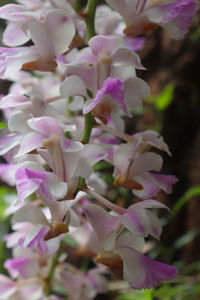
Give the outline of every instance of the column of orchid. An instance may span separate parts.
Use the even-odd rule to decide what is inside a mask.
[[[159,134],[151,130],[136,133],[130,136],[125,133],[124,116],[133,117],[134,111],[142,106],[142,100],[150,95],[150,89],[147,83],[137,77],[137,69],[145,69],[135,51],[144,46],[144,39],[138,36],[159,26],[167,29],[173,38],[178,39],[185,35],[196,9],[195,0],[163,1],[133,0],[108,0],[106,5],[97,5],[96,0],[89,0],[86,8],[81,8],[79,1],[61,0],[17,0],[17,4],[8,4],[0,8],[0,17],[8,22],[3,35],[3,42],[7,47],[0,48],[0,77],[12,81],[8,95],[1,95],[0,107],[9,124],[0,139],[0,153],[7,162],[0,165],[0,176],[8,184],[17,188],[18,198],[8,210],[7,214],[12,214],[12,232],[5,237],[7,247],[12,249],[13,257],[5,262],[4,267],[8,270],[10,277],[0,275],[0,299],[26,300],[28,294],[31,300],[47,299],[51,300],[66,299],[66,294],[72,299],[93,300],[97,293],[105,292],[107,287],[106,280],[103,274],[107,272],[107,267],[122,269],[124,278],[133,289],[151,288],[172,279],[178,274],[176,268],[151,259],[144,255],[145,238],[150,235],[159,240],[162,229],[160,221],[150,208],[167,208],[164,204],[152,199],[161,189],[170,194],[172,185],[178,180],[173,176],[156,174],[162,167],[162,157],[154,152],[151,148],[157,148],[170,154],[168,147]],[[125,209],[106,199],[106,184],[94,170],[97,162],[108,162],[113,169],[113,185],[128,189],[141,200]],[[70,236],[78,242],[77,254],[93,258],[93,264],[97,264],[95,268],[84,271],[77,268],[71,264],[62,241],[66,236]],[[55,289],[58,285],[63,286],[64,296]]]

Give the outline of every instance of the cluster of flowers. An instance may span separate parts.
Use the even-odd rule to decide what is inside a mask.
[[[185,35],[196,9],[195,0],[162,1],[140,0],[107,0],[107,5],[96,6],[95,0],[89,0],[85,9],[79,9],[80,5],[78,1],[64,0],[17,0],[17,4],[8,4],[0,8],[0,17],[8,22],[3,35],[3,42],[7,47],[0,47],[0,76],[13,82],[8,95],[1,95],[0,107],[8,121],[8,128],[3,131],[4,135],[0,139],[0,153],[7,162],[0,165],[0,177],[8,184],[17,188],[18,198],[8,210],[7,214],[14,214],[12,218],[12,232],[5,237],[8,248],[12,248],[13,258],[6,260],[4,267],[8,270],[10,277],[0,275],[0,299],[19,300],[27,299],[27,294],[31,300],[47,299],[56,300],[64,298],[55,295],[56,286],[62,286],[71,299],[89,300],[94,298],[97,293],[106,291],[107,285],[104,275],[107,271],[107,267],[121,269],[125,278],[133,289],[149,288],[158,285],[164,281],[173,279],[177,274],[176,268],[151,259],[144,255],[145,238],[150,235],[159,240],[162,228],[159,218],[149,209],[154,208],[167,208],[164,204],[152,199],[161,189],[170,194],[172,185],[178,180],[173,176],[156,174],[162,167],[162,157],[149,149],[153,147],[171,154],[161,135],[149,129],[129,136],[125,133],[123,116],[132,117],[132,113],[142,105],[142,100],[150,95],[150,87],[136,75],[136,69],[144,69],[136,52],[144,46],[144,39],[138,36],[161,25],[173,38],[180,39]],[[123,208],[106,199],[106,184],[94,169],[102,160],[113,166],[114,185],[128,189],[141,200],[127,208]],[[78,253],[83,256],[96,258],[97,266],[89,271],[82,271],[71,265],[67,259],[67,254],[62,252],[62,240],[67,236],[71,236],[78,244]]]

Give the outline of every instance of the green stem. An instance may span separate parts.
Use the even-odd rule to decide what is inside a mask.
[[[68,105],[69,107],[69,105],[73,100],[72,96],[70,96],[67,101],[67,107],[66,116],[69,118],[73,117],[73,113],[72,112],[69,108]]]
[[[50,267],[45,280],[44,292],[45,296],[49,296],[51,293],[51,283],[54,273],[57,263],[59,257],[61,253],[61,247],[60,250],[59,248],[53,257],[51,261]]]
[[[86,5],[85,13],[87,17],[86,22],[86,27],[88,39],[89,41],[94,35],[95,37],[95,17],[97,2],[97,0],[88,0],[87,7]],[[84,129],[83,133],[82,140],[81,142],[84,144],[88,144],[90,139],[91,134],[94,122],[94,119],[90,112],[84,116]],[[79,189],[85,185],[85,179],[83,178],[79,178],[77,189]]]
[[[85,11],[86,16],[87,14],[86,25],[87,32],[88,38],[88,40],[92,38],[95,34],[95,23],[94,25],[96,9],[97,4],[97,0],[88,0],[87,5]],[[82,139],[82,143],[86,144],[89,143],[91,133],[94,121],[94,120],[93,116],[89,113],[85,115],[85,119],[84,130]]]
[[[89,143],[90,138],[92,129],[93,127],[94,120],[93,116],[89,113],[85,115],[84,131],[83,132],[82,143],[85,144]]]
[[[91,134],[93,126],[94,120],[93,116],[89,113],[85,115],[84,120],[84,128],[82,140],[81,142],[84,144],[88,144],[90,139]],[[79,179],[77,187],[77,191],[81,189],[86,183],[85,184],[85,179],[81,177],[79,177]]]
[[[85,12],[87,16],[86,24],[86,28],[87,32],[88,40],[92,38],[95,34],[95,22],[94,24],[95,18],[96,8],[97,4],[97,0],[88,0],[88,1]]]
[[[78,11],[80,8],[81,7],[80,2],[79,0],[75,0],[73,7],[75,11]]]

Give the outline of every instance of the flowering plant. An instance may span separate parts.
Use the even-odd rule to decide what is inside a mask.
[[[144,255],[146,238],[150,235],[159,240],[162,230],[162,226],[157,216],[151,209],[156,208],[169,209],[165,205],[153,199],[161,189],[170,194],[173,184],[178,180],[175,176],[155,173],[161,170],[163,162],[161,155],[151,151],[154,147],[171,155],[169,148],[161,136],[153,130],[148,130],[129,135],[125,131],[124,117],[133,118],[135,110],[142,107],[142,100],[150,95],[150,88],[146,82],[137,76],[137,69],[145,69],[136,51],[144,46],[144,39],[140,35],[159,26],[167,30],[173,38],[180,39],[187,33],[191,20],[196,10],[195,0],[162,1],[140,0],[107,0],[105,5],[97,5],[96,0],[89,0],[86,7],[82,8],[79,1],[55,0],[18,0],[16,4],[8,4],[0,8],[0,18],[7,20],[7,26],[3,34],[3,42],[7,47],[0,47],[0,77],[12,81],[9,95],[1,95],[0,107],[8,123],[8,128],[4,130],[0,138],[0,153],[7,162],[0,164],[0,176],[8,184],[17,188],[17,198],[8,210],[7,214],[12,214],[12,232],[5,237],[8,248],[12,248],[13,257],[6,260],[3,266],[8,270],[10,277],[0,275],[0,299],[26,299],[28,293],[32,300],[47,299],[63,299],[67,295],[72,299],[93,299],[98,293],[105,292],[107,288],[106,275],[109,269],[123,269],[123,277],[133,289],[142,289],[154,287],[177,276],[177,268],[154,260]],[[107,185],[96,169],[103,164],[112,168],[113,185],[130,190],[131,195],[138,196],[138,201],[126,207],[122,207],[106,198]],[[83,271],[71,263],[65,246],[66,240],[72,239],[76,244],[77,255],[91,258],[95,267]],[[63,286],[62,293],[57,292],[56,286]]]

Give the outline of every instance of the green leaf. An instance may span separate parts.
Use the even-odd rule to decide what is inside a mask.
[[[114,180],[113,176],[110,174],[102,174],[101,177],[106,183],[113,186]]]
[[[102,160],[98,162],[92,167],[93,171],[99,171],[113,167],[113,165],[108,162],[104,160]]]
[[[174,246],[177,250],[178,249],[182,248],[189,243],[197,236],[198,232],[197,230],[192,230],[184,234],[175,241]]]
[[[78,241],[76,241],[68,234],[67,234],[62,241],[62,242],[68,246],[75,248],[77,248],[79,246],[77,242]]]
[[[192,32],[191,39],[193,42],[197,42],[200,38],[200,26],[198,29],[197,28],[193,34]]]
[[[0,220],[8,218],[5,215],[5,211],[10,205],[13,201],[17,197],[15,192],[11,189],[7,187],[0,187]]]
[[[86,88],[86,90],[88,97],[92,99],[94,97],[92,91],[90,91],[90,90]]]
[[[155,105],[158,110],[165,110],[171,103],[173,99],[174,89],[174,85],[170,84],[168,84],[160,94],[160,95],[156,97],[155,101]]]
[[[53,294],[54,292],[57,296],[58,295],[62,297],[66,297],[67,296],[66,289],[62,286],[58,285],[54,285],[53,290]]]
[[[171,211],[170,219],[176,215],[180,210],[191,198],[195,196],[199,196],[200,194],[200,186],[195,186],[197,187],[194,187],[190,189],[176,202]]]
[[[4,123],[0,122],[0,130],[8,127],[8,125]]]
[[[8,4],[15,2],[12,0],[1,0],[0,3],[0,7],[5,5]]]
[[[115,299],[118,300],[153,300],[153,289],[149,289],[147,290],[137,291],[129,293],[124,293],[120,295]]]
[[[9,258],[10,254],[8,250],[7,248],[6,250],[6,246],[4,241],[0,241],[0,271],[1,275],[2,273],[6,275],[8,275],[8,271],[3,267],[3,265],[5,261],[5,260]]]

